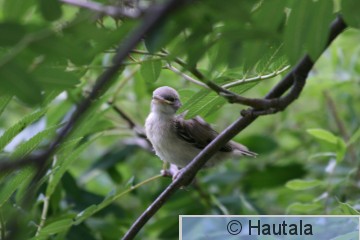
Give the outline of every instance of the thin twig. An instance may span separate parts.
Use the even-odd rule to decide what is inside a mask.
[[[115,105],[113,102],[109,101],[108,102],[108,103],[118,115],[122,118],[127,122],[130,129],[134,129],[137,125],[118,105]]]
[[[144,139],[148,142],[149,146],[149,148],[152,148],[152,145],[150,141],[148,140],[144,129],[137,124],[129,117],[127,113],[126,113],[117,105],[111,102],[108,102],[108,103],[119,116],[125,120],[128,124],[129,128],[135,132],[137,136]]]
[[[197,85],[201,86],[205,88],[210,88],[207,85],[202,82],[195,79],[186,74],[169,64],[167,64],[166,67],[168,69],[184,78],[184,79],[193,83]]]
[[[135,49],[130,52],[132,53],[146,55],[156,56],[163,57],[167,57],[168,55],[169,54],[157,53],[149,53],[151,52]]]
[[[188,64],[178,57],[174,59],[175,62],[190,72],[201,81],[204,82],[206,82],[206,78],[205,77],[200,71],[193,67],[189,67]],[[163,49],[160,51],[164,54],[169,55],[169,52],[167,50]]]
[[[128,18],[135,19],[140,17],[143,13],[142,11],[138,9],[128,8],[127,9],[118,7],[116,6],[105,6],[99,3],[90,1],[67,0],[59,0],[63,3],[87,9],[95,12],[99,14],[112,17],[121,19],[124,18]]]
[[[146,179],[139,183],[130,187],[129,188],[110,197],[105,200],[107,201],[104,201],[97,205],[97,206],[96,210],[92,211],[91,215],[92,215],[98,212],[106,207],[112,203],[116,200],[133,191],[141,187],[142,186],[147,184],[158,179],[162,178],[164,177],[160,174],[159,174]],[[74,219],[74,223],[76,224],[80,224],[82,222],[87,219],[88,215],[85,219],[82,214],[78,214]]]
[[[275,77],[286,71],[290,68],[290,65],[287,65],[281,69],[273,72],[266,75],[261,75],[249,78],[245,78],[238,80],[232,82],[227,84],[222,85],[222,87],[226,89],[236,86],[240,85],[246,82],[246,83],[256,81],[258,81]]]
[[[37,236],[39,235],[42,228],[44,227],[46,220],[49,207],[50,200],[50,196],[46,196],[46,194],[43,198],[43,208],[42,210],[40,222],[37,229],[35,236]],[[52,170],[50,175],[49,178],[48,184],[50,185],[53,180],[54,174],[53,176],[53,172],[57,162],[57,158],[55,154],[54,159],[52,165]]]
[[[349,134],[348,134],[345,126],[338,113],[338,111],[335,103],[328,91],[324,91],[324,94],[326,102],[338,128],[344,140],[347,142],[350,138]],[[351,144],[348,148],[350,155],[351,160],[354,164],[356,161],[356,153],[354,148]]]
[[[222,85],[222,87],[226,89],[230,88],[246,83],[259,81],[272,78],[279,75],[284,72],[288,70],[290,67],[290,65],[288,65],[284,67],[271,73],[264,75],[260,75],[253,77],[249,78],[245,78],[233,81],[233,82]],[[167,63],[166,68],[181,76],[186,80],[191,82],[197,85],[201,86],[205,88],[209,88],[209,86],[202,82],[197,80],[197,79],[191,77],[173,66]],[[205,80],[204,76],[198,71],[195,69],[188,69],[187,64],[183,60],[179,58],[175,58],[175,62],[179,64],[180,66],[185,67],[194,75],[198,77],[199,79],[204,80]],[[163,48],[162,53],[150,53],[146,51],[140,50],[133,50],[132,53],[147,55],[157,56],[161,57],[165,57],[169,56],[169,52],[164,49]]]
[[[335,103],[330,95],[328,91],[324,91],[323,93],[325,97],[326,102],[331,113],[340,132],[340,133],[346,142],[347,141],[349,140],[349,136],[344,125],[339,116]]]
[[[223,131],[209,144],[184,168],[178,176],[139,217],[133,224],[123,238],[125,240],[134,239],[137,234],[147,222],[167,201],[180,187],[188,184],[194,178],[196,174],[202,167],[221,147],[249,125],[258,117],[256,116],[248,115],[238,119]],[[283,80],[278,83],[265,97],[266,99],[279,97],[285,93],[292,85],[293,81],[294,73],[298,75],[307,75],[311,69],[314,63],[310,60],[309,56],[305,56],[294,68],[291,72],[286,75]],[[328,44],[346,28],[346,25],[340,17],[338,17],[331,26],[331,30]]]
[[[38,236],[39,235],[41,230],[44,226],[45,225],[46,217],[48,212],[49,204],[49,198],[46,196],[44,196],[43,201],[43,207],[41,215],[40,223],[39,223],[35,236]]]

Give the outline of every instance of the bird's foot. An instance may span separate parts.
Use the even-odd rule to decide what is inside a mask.
[[[160,172],[160,174],[164,177],[173,177],[173,176],[170,170],[166,169],[162,169]]]
[[[194,178],[192,179],[188,182],[184,184],[184,185],[179,188],[181,189],[186,189],[186,187],[187,187],[194,184],[196,180],[196,178]],[[178,171],[173,174],[172,179],[174,182],[179,176],[180,178],[181,173],[185,170],[183,169],[179,169]]]
[[[160,172],[162,176],[167,177],[171,177],[174,181],[174,176],[178,174],[179,170],[179,169],[176,165],[172,164],[168,165],[169,164],[165,162],[163,165],[163,168]]]

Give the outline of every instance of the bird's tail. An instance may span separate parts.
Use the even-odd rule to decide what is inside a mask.
[[[247,147],[239,143],[232,141],[231,143],[234,148],[234,154],[239,156],[243,156],[256,157],[258,154],[249,150],[248,149]]]

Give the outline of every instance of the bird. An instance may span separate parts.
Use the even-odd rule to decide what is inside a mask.
[[[177,110],[182,106],[178,92],[174,89],[168,86],[163,86],[154,90],[152,96],[150,112],[145,121],[145,131],[148,139],[151,143],[157,156],[165,163],[170,163],[170,167],[169,171],[163,168],[162,172],[172,175],[174,179],[182,168],[186,167],[199,153],[205,147],[219,134],[206,121],[199,116],[189,119],[185,119],[186,114],[177,114]],[[243,145],[231,140],[218,150],[219,151],[207,161],[204,167],[211,167],[233,156],[243,156],[256,157],[256,153],[249,151],[247,147]]]

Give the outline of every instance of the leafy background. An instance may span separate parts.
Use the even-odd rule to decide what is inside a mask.
[[[319,59],[300,98],[285,111],[271,116],[262,117],[235,138],[260,155],[256,159],[228,160],[217,167],[200,172],[195,184],[177,192],[140,233],[139,239],[178,239],[178,214],[359,214],[359,160],[360,118],[359,101],[360,62],[359,3],[354,0],[285,1],[281,0],[253,1],[228,0],[226,4],[213,0],[203,2],[193,2],[190,6],[172,14],[138,45],[125,62],[106,92],[94,102],[75,129],[49,161],[46,174],[34,183],[35,168],[23,167],[12,172],[0,172],[0,239],[119,239],[135,220],[172,180],[158,176],[162,163],[150,150],[145,140],[138,135],[148,113],[152,90],[159,86],[167,85],[179,90],[183,104],[181,111],[188,111],[187,117],[201,115],[220,131],[237,118],[244,106],[227,104],[225,100],[202,86],[201,81],[189,72],[196,66],[207,78],[247,97],[262,97],[306,53],[316,60],[326,42],[330,23],[339,12],[350,26]],[[61,130],[81,99],[88,94],[96,79],[111,63],[117,47],[141,21],[98,16],[92,12],[52,0],[0,0],[0,148],[2,161],[13,161],[45,150],[57,132]],[[98,3],[136,8],[135,1],[100,1]],[[116,109],[126,113],[137,126],[132,129]],[[143,9],[156,3],[145,1],[137,1]]]

